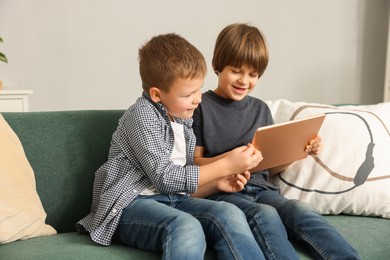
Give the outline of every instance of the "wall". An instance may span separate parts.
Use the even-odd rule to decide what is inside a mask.
[[[376,103],[382,101],[385,72],[389,4],[387,0],[293,0],[289,1],[245,0],[240,2],[231,0],[202,0],[194,1],[172,0],[145,0],[139,1],[114,0],[0,0],[0,34],[5,41],[0,48],[8,56],[9,64],[0,64],[0,77],[8,89],[31,89],[35,92],[30,99],[30,111],[90,109],[126,109],[141,93],[137,56],[138,48],[153,35],[170,32],[180,33],[201,50],[209,66],[209,73],[206,80],[204,90],[216,87],[216,78],[210,67],[214,42],[217,35],[222,28],[233,22],[248,22],[260,28],[267,37],[270,47],[270,64],[254,92],[254,96],[267,100],[283,98],[295,101],[306,101],[324,103]]]
[[[384,93],[384,101],[389,102],[390,102],[390,26],[389,26],[388,31],[388,36],[387,49],[386,68],[385,78]],[[389,25],[390,25],[390,16],[389,18]],[[389,8],[390,10],[390,7]]]

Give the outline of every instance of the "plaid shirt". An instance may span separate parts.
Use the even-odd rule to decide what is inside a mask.
[[[192,119],[185,119],[175,118],[175,122],[183,124],[186,143],[186,158],[187,164],[183,166],[175,165],[170,159],[174,144],[174,135],[168,115],[165,107],[158,103],[152,102],[147,94],[143,93],[142,97],[124,113],[112,138],[108,161],[99,168],[95,174],[91,212],[75,225],[79,232],[89,232],[93,241],[103,245],[110,245],[112,237],[115,232],[123,210],[144,190],[153,185],[160,193],[169,194],[174,194],[179,192],[194,193],[197,188],[199,176],[199,166],[193,165],[193,159],[195,143],[195,137],[192,130]]]

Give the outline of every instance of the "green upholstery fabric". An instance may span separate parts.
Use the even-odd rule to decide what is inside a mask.
[[[70,232],[75,231],[74,224],[89,212],[91,201],[94,173],[107,158],[111,137],[123,112],[123,111],[68,111],[60,112],[4,113],[3,116],[22,142],[27,157],[36,175],[37,191],[48,216],[46,221],[59,232]]]
[[[390,227],[390,220],[388,219],[372,217],[341,215],[335,216],[324,216],[331,224],[335,226],[340,233],[356,248],[363,259],[390,259],[390,249],[389,245]]]
[[[27,157],[35,173],[38,193],[48,216],[46,222],[54,227],[59,233],[58,235],[36,238],[0,245],[0,259],[160,259],[160,255],[151,253],[137,249],[114,244],[108,247],[99,246],[91,241],[89,236],[76,233],[74,227],[75,223],[89,212],[94,175],[95,171],[104,163],[107,157],[112,134],[115,130],[119,119],[124,111],[116,110],[110,111],[71,111],[49,112],[9,113],[2,114],[18,136],[23,144]],[[390,223],[389,219],[338,215],[340,216],[325,216],[358,250],[363,259],[390,259],[390,250],[388,246],[388,238],[390,234]],[[311,259],[302,247],[296,245],[297,251],[302,259]],[[208,250],[206,259],[215,259],[214,251]]]
[[[157,260],[162,257],[158,254],[152,253],[137,249],[114,244],[109,247],[96,245],[88,236],[73,232],[71,233],[62,233],[57,235],[31,239],[23,241],[18,241],[8,244],[0,246],[0,254],[2,259],[22,260],[31,259],[47,260],[62,259],[66,260],[71,259],[132,259],[136,260],[143,259]]]

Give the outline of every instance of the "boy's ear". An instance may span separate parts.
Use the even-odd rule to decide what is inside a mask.
[[[214,65],[214,63],[212,66],[214,71],[217,76],[219,73],[216,69]]]
[[[159,88],[155,87],[151,87],[149,90],[149,95],[152,101],[156,103],[160,102],[161,100],[161,90]]]

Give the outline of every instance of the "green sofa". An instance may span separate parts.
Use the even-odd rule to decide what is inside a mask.
[[[24,147],[28,159],[35,173],[37,190],[47,215],[46,222],[57,230],[57,235],[34,238],[0,245],[0,259],[4,260],[11,259],[134,259],[160,259],[161,255],[115,244],[108,247],[98,245],[91,241],[88,235],[79,234],[75,230],[75,223],[88,213],[90,207],[94,174],[100,165],[106,161],[112,133],[116,128],[118,120],[125,111],[113,110],[92,111],[31,112],[27,113],[2,113],[4,117],[20,139]],[[359,252],[363,259],[390,259],[389,237],[390,233],[390,221],[386,219],[370,217],[339,215],[337,216],[325,216],[350,242]],[[306,251],[300,245],[295,245],[301,259],[311,259]],[[206,259],[215,259],[215,255],[212,250],[207,250]]]

